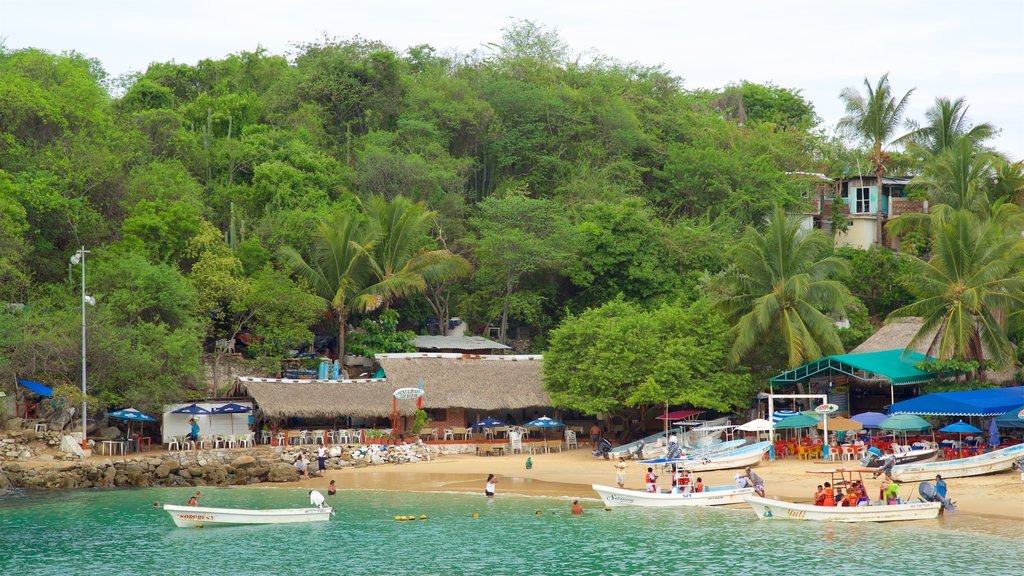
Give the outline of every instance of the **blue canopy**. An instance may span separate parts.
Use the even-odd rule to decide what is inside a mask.
[[[545,416],[523,424],[524,427],[546,428],[562,427],[566,425],[550,418]]]
[[[860,422],[865,428],[879,428],[882,421],[883,421],[889,417],[884,414],[876,412],[866,412],[849,417],[850,419]]]
[[[53,391],[51,388],[39,383],[32,381],[20,379],[17,379],[16,382],[24,387],[41,396],[48,397],[52,397]]]
[[[955,423],[939,429],[939,432],[947,433],[970,434],[982,433],[982,430],[972,425],[966,423],[961,420]]]
[[[777,410],[772,413],[771,419],[771,423],[776,424],[785,418],[798,414],[798,412],[791,410]]]
[[[484,427],[498,427],[505,426],[506,424],[493,418],[489,417],[473,425],[473,427],[481,428]]]
[[[933,393],[893,404],[888,410],[889,415],[908,414],[952,416],[998,416],[1017,406],[1024,404],[1024,385],[1015,387],[977,390],[955,392]]]
[[[228,414],[250,412],[253,408],[233,403],[229,403],[219,407],[214,408],[212,412],[216,414]]]
[[[128,408],[126,409],[118,410],[114,412],[108,413],[109,417],[132,421],[147,421],[154,422],[157,420],[133,408]]]
[[[1024,428],[1024,405],[1020,405],[1010,410],[995,419],[997,426],[1009,428]]]
[[[211,414],[211,412],[204,408],[198,406],[194,403],[189,405],[172,411],[172,413],[185,414],[197,415],[202,414]]]

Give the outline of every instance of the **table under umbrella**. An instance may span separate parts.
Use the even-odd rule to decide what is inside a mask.
[[[982,433],[982,430],[961,420],[953,424],[948,425],[940,429],[939,432],[948,433],[957,433],[960,446],[962,446],[962,434],[966,433],[971,434],[975,434]]]
[[[541,428],[545,444],[545,451],[547,451],[547,447],[546,430],[550,428],[565,427],[566,425],[562,423],[545,416],[526,423],[522,426],[530,428]]]
[[[231,414],[251,412],[253,408],[233,403],[222,405],[213,409],[212,414]],[[234,419],[232,416],[231,421],[231,434],[234,435],[233,424]]]
[[[888,430],[899,431],[904,432],[904,438],[906,438],[906,432],[913,431],[919,431],[932,428],[931,424],[922,418],[914,414],[902,413],[888,418],[880,423],[880,428]]]
[[[156,422],[156,419],[141,412],[133,408],[128,408],[108,413],[108,417],[115,418],[131,422],[140,422],[140,437],[141,435],[141,422]],[[129,424],[129,438],[131,433],[131,424]]]

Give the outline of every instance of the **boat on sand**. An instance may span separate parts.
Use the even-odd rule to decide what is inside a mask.
[[[165,504],[162,509],[167,512],[178,527],[207,527],[219,525],[274,524],[309,522],[323,522],[329,520],[333,511],[332,507],[314,508],[280,509],[249,509],[219,508],[195,506],[184,506]]]
[[[606,507],[622,507],[626,506],[657,507],[711,506],[744,503],[744,495],[753,494],[753,488],[739,488],[735,485],[707,486],[700,492],[689,492],[679,493],[659,492],[655,493],[593,484],[592,488],[599,496]]]
[[[664,465],[679,464],[686,470],[692,472],[698,472],[727,469],[741,468],[758,465],[771,446],[771,442],[760,442],[754,444],[743,446],[730,450],[711,454],[680,458],[668,459],[655,459],[639,461],[642,464],[649,464]]]
[[[899,482],[929,480],[940,474],[945,478],[956,478],[989,474],[1012,469],[1014,465],[1014,461],[1024,455],[1024,444],[1019,444],[1006,448],[967,458],[951,460],[921,463],[898,464],[893,467],[890,475]]]

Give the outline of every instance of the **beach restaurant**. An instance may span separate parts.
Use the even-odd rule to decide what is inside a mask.
[[[520,423],[534,418],[533,413],[550,406],[550,399],[543,387],[541,355],[480,355],[445,353],[408,353],[404,354],[380,354],[375,357],[384,371],[384,378],[352,380],[306,380],[239,377],[231,396],[251,398],[256,408],[257,417],[268,420],[302,419],[324,422],[345,421],[352,425],[361,421],[365,425],[391,418],[395,403],[392,392],[400,388],[420,388],[424,389],[423,408],[431,419],[430,427],[438,430],[438,440],[443,429],[465,429],[489,414],[502,421],[510,418]],[[412,417],[416,410],[416,401],[400,400],[396,403],[399,420],[397,433],[411,433]]]

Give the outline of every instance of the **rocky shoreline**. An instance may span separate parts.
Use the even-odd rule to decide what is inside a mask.
[[[61,489],[105,487],[192,486],[220,486],[245,485],[262,482],[292,482],[300,478],[293,464],[300,455],[307,461],[310,472],[316,471],[316,448],[308,446],[274,447],[266,446],[244,449],[223,449],[162,453],[158,456],[148,456],[144,453],[119,458],[82,460],[65,456],[63,460],[31,458],[31,448],[8,441],[17,461],[0,461],[0,488]],[[326,464],[328,469],[411,463],[430,460],[441,454],[466,452],[466,447],[459,445],[439,447],[416,443],[393,446],[364,445],[358,446],[332,446]]]

